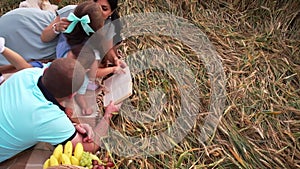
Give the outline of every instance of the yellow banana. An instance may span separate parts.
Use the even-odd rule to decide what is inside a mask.
[[[47,159],[44,163],[43,165],[43,169],[47,169],[50,165],[50,159]]]
[[[90,156],[92,160],[97,160],[98,162],[98,164],[103,164],[103,163],[99,158],[99,157],[91,153],[89,153]]]
[[[68,141],[65,145],[64,150],[64,154],[65,154],[70,158],[72,156],[73,150],[73,146],[71,141]]]
[[[61,158],[62,164],[71,165],[71,162],[69,157],[67,156],[69,155],[63,154],[62,153]]]
[[[80,160],[84,150],[82,143],[78,142],[75,147],[74,154],[75,157],[79,160]]]
[[[54,155],[51,155],[50,158],[49,162],[49,166],[58,166],[59,165],[58,161]]]
[[[53,154],[56,158],[57,159],[59,164],[61,163],[61,156],[63,152],[63,146],[60,144],[54,149]]]
[[[79,160],[74,156],[72,156],[71,159],[71,164],[74,165],[79,166]]]

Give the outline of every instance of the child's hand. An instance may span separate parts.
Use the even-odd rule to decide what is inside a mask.
[[[125,72],[121,66],[114,66],[114,68],[113,73],[117,74],[121,74],[125,73]]]
[[[109,93],[111,91],[104,86],[105,85],[100,85],[99,90],[99,92],[102,91],[105,93]]]
[[[119,57],[115,57],[114,60],[114,64],[117,66],[119,66],[124,69],[127,65],[123,60],[118,58]]]
[[[127,65],[123,60],[119,59],[119,63],[120,67],[124,69],[125,67],[126,69]]]
[[[4,53],[3,52],[5,48],[5,39],[2,37],[0,37],[0,53]]]

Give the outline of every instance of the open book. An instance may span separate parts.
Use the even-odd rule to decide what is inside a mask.
[[[108,78],[103,81],[103,84],[107,91],[109,92],[106,92],[103,98],[103,103],[105,108],[112,100],[115,104],[117,104],[121,102],[125,99],[132,95],[132,80],[129,67],[127,65],[126,68],[124,68],[125,73],[117,74],[115,74]]]

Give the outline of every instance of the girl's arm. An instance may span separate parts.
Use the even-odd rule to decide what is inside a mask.
[[[118,73],[122,71],[122,68],[119,66],[115,66],[111,67],[103,67],[105,68],[101,67],[103,68],[99,67],[97,70],[96,75],[97,78],[103,77],[109,74],[114,73]]]
[[[98,61],[95,61],[92,65],[90,71],[88,73],[89,79],[93,81],[94,80],[97,78],[100,78],[112,73],[122,73],[123,67],[122,69],[122,65],[117,65],[109,67],[105,66],[107,65],[101,65],[103,64],[98,65]]]

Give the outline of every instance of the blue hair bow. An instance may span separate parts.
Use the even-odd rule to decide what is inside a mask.
[[[80,22],[82,26],[82,27],[87,35],[88,35],[89,37],[90,33],[94,33],[94,30],[87,24],[90,23],[90,19],[88,15],[82,16],[84,17],[78,18],[77,15],[76,17],[74,13],[70,13],[67,18],[68,21],[71,21],[70,25],[68,27],[64,32],[65,33],[71,33],[75,27],[78,22]]]

